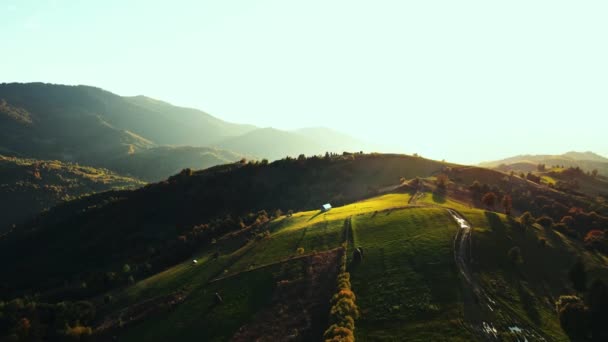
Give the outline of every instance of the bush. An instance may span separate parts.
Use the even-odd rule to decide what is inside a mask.
[[[78,325],[74,327],[68,327],[65,332],[66,336],[67,336],[75,340],[82,340],[82,339],[92,335],[92,328]]]

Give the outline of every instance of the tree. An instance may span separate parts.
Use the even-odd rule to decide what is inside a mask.
[[[519,219],[521,224],[525,227],[532,225],[535,221],[535,219],[532,214],[528,211],[526,211],[521,215]]]
[[[569,228],[573,228],[573,226],[575,222],[574,218],[572,216],[566,215],[568,216],[563,216],[560,222],[567,225]]]
[[[274,217],[277,218],[283,215],[283,211],[282,213],[281,209],[277,209],[275,212]]]
[[[30,333],[31,328],[31,324],[29,319],[24,317],[19,320],[17,324],[16,331],[18,335],[20,340],[25,341],[28,337]]]
[[[574,265],[572,267],[569,272],[569,277],[573,285],[574,289],[580,292],[584,292],[586,288],[587,278],[586,270],[583,262],[581,258],[578,258]]]
[[[594,178],[597,177],[598,173],[598,171],[599,170],[596,169],[592,170],[592,175]]]
[[[514,264],[514,265],[523,263],[523,259],[521,253],[521,251],[519,247],[515,246],[516,247],[512,247],[508,252],[508,256],[511,263]]]
[[[487,192],[482,198],[482,202],[488,209],[492,209],[494,208],[497,197],[496,196],[493,192]]]
[[[604,251],[608,250],[608,240],[604,231],[595,229],[590,231],[586,234],[584,239],[584,243],[587,248],[591,249],[595,249],[600,251]]]
[[[608,288],[603,281],[596,279],[589,288],[588,301],[591,318],[591,323],[590,321],[592,336],[594,341],[608,341]]]
[[[542,216],[536,220],[536,224],[537,223],[546,228],[551,228],[553,225],[554,224],[553,219],[547,216]]]
[[[511,215],[512,205],[512,200],[511,196],[507,194],[508,195],[504,195],[502,200],[502,204],[505,211],[505,214],[509,216]]]
[[[481,191],[481,185],[476,179],[471,185],[469,188],[471,192],[475,194],[479,194]]]
[[[541,172],[544,172],[546,169],[546,165],[544,164],[538,164],[537,166],[537,170]]]
[[[437,192],[441,193],[445,193],[449,179],[447,175],[442,173],[443,174],[439,174],[436,179],[437,188]]]
[[[556,304],[561,327],[572,339],[583,339],[588,335],[589,317],[588,309],[580,298],[573,296],[561,296]]]

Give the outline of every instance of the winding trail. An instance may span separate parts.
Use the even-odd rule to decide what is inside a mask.
[[[424,193],[419,190],[410,198],[408,204],[411,205],[444,208],[455,221],[459,227],[453,241],[454,259],[463,281],[464,318],[469,324],[480,339],[488,341],[501,341],[501,333],[514,334],[519,342],[548,341],[536,328],[528,324],[521,322],[516,313],[506,306],[499,303],[492,298],[477,281],[472,272],[471,262],[472,256],[472,245],[471,241],[473,226],[464,216],[455,209],[433,204],[420,203],[416,202],[423,197]]]

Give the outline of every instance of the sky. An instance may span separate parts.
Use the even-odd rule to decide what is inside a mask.
[[[87,1],[49,0],[1,0],[0,5],[0,82],[40,82],[94,85],[124,96],[145,95],[178,105],[198,108],[227,121],[288,129],[323,125],[387,147],[391,150],[462,163],[474,163],[521,154],[556,154],[573,150],[592,151],[607,156],[608,100],[608,1],[527,1],[463,1],[251,0],[184,1],[120,0]]]

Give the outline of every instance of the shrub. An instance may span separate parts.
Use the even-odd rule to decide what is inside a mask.
[[[303,247],[299,247],[298,249],[297,247],[296,254],[300,255],[304,254],[305,250]]]
[[[76,340],[80,340],[84,338],[85,337],[92,335],[92,330],[90,327],[80,326],[82,325],[78,325],[74,327],[67,327],[65,334],[69,337]]]

